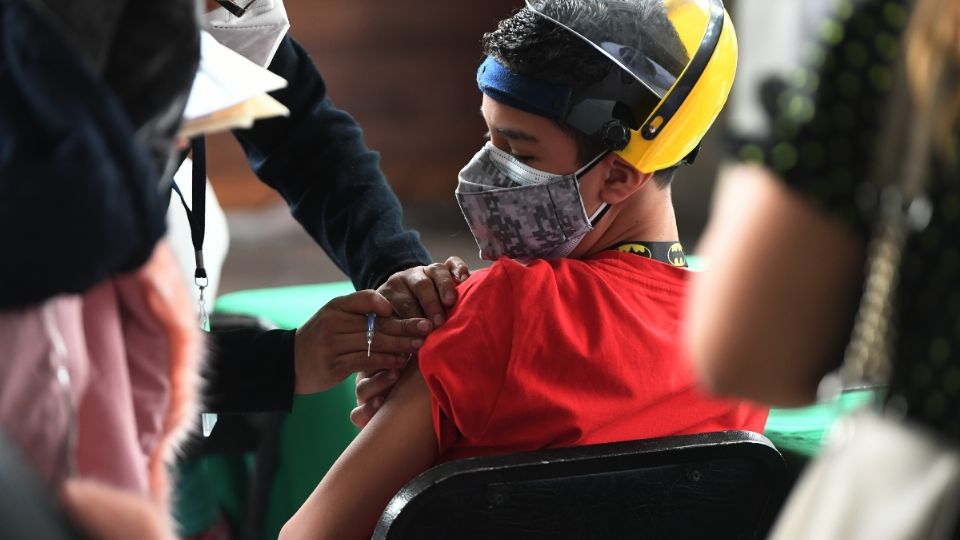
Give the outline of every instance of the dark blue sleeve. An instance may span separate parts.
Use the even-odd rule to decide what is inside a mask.
[[[402,208],[380,169],[379,154],[367,148],[360,128],[350,115],[334,106],[328,97],[324,81],[309,54],[289,36],[282,41],[269,69],[288,80],[288,87],[271,94],[290,109],[290,116],[260,121],[251,129],[234,132],[254,171],[261,180],[278,191],[288,204],[294,217],[359,289],[376,288],[394,272],[431,261],[416,232],[407,230],[402,226]]]

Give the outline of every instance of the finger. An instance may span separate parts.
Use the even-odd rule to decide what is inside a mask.
[[[444,265],[437,263],[426,267],[424,271],[427,276],[432,280],[442,304],[446,307],[451,307],[456,303],[457,295],[456,288],[457,284],[451,274],[449,269]]]
[[[350,420],[355,426],[362,429],[366,426],[375,414],[378,409],[382,406],[382,398],[375,398],[373,401],[362,404],[352,410],[350,414]]]
[[[426,318],[430,319],[436,326],[441,326],[445,321],[445,311],[440,299],[438,292],[433,280],[422,270],[409,274],[405,277],[408,288],[412,291]]]
[[[368,402],[379,396],[384,397],[393,387],[396,383],[399,377],[399,369],[382,370],[372,376],[358,381],[356,388],[356,394],[358,406]]]
[[[396,336],[422,337],[428,335],[434,328],[433,322],[423,318],[403,319],[397,319],[391,316],[387,317],[376,316],[374,323],[374,329],[380,333]],[[353,313],[348,313],[334,310],[328,314],[326,327],[329,333],[336,334],[354,334],[360,332],[366,333],[368,321],[367,316]]]
[[[445,266],[458,282],[463,282],[470,276],[470,272],[466,263],[459,257],[455,256],[450,256],[445,262]]]
[[[422,337],[427,335],[433,330],[434,326],[432,322],[426,319],[419,318],[413,319],[377,318],[375,325],[375,330],[380,333],[388,335],[403,337]]]
[[[375,333],[372,340],[371,352],[390,354],[408,354],[418,351],[425,341],[419,337],[400,337],[379,333]],[[335,354],[340,355],[361,352],[366,356],[367,348],[367,337],[366,332],[349,334],[341,334],[336,337],[331,344]],[[357,371],[369,368],[361,366]],[[368,369],[379,369],[378,365]]]
[[[362,380],[376,375],[379,371],[362,370],[357,372],[355,380],[355,384],[359,384]]]
[[[371,312],[381,317],[390,317],[393,313],[393,308],[390,302],[382,295],[376,291],[370,290],[363,290],[343,296],[335,298],[329,302],[325,307],[331,308],[348,313],[364,315]]]
[[[393,307],[395,313],[402,318],[423,318],[424,314],[413,292],[409,288],[405,282],[404,277],[408,272],[395,274],[378,291],[390,302]]]

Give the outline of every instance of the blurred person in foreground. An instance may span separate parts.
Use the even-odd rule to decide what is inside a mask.
[[[781,100],[787,106],[777,120],[774,135],[767,148],[748,151],[762,163],[739,166],[725,174],[702,248],[710,267],[696,278],[689,306],[687,340],[701,373],[718,392],[782,406],[796,406],[814,402],[820,380],[839,365],[850,336],[863,284],[866,247],[880,212],[876,211],[883,196],[872,182],[873,167],[892,156],[879,154],[879,141],[885,121],[903,111],[887,109],[902,53],[914,108],[930,107],[939,86],[944,98],[927,133],[913,134],[932,138],[929,158],[923,155],[926,211],[910,214],[917,230],[908,235],[899,267],[900,281],[892,296],[895,312],[890,333],[892,370],[886,392],[886,417],[925,435],[934,451],[928,463],[914,474],[918,490],[925,474],[947,482],[960,461],[960,316],[960,137],[960,3],[950,0],[891,1],[838,2],[837,18],[825,24],[825,39],[810,69],[801,74],[806,84]],[[837,482],[862,483],[867,476],[880,481],[895,474],[881,464],[898,462],[899,444],[875,444],[873,467],[857,476],[858,465],[841,472]],[[923,531],[899,531],[892,526],[909,496],[903,488],[890,495],[889,512],[873,509],[878,538],[925,537]],[[945,519],[956,516],[957,506],[946,508]],[[892,162],[906,160],[906,144]],[[866,495],[883,490],[860,486]],[[809,515],[809,522],[815,524],[825,516]],[[911,107],[909,95],[901,106]]]
[[[461,297],[446,325],[435,330],[380,409],[281,532],[281,538],[368,538],[387,501],[408,481],[437,462],[469,457],[732,429],[763,430],[767,410],[744,402],[713,399],[701,390],[679,347],[679,320],[689,274],[679,238],[669,188],[674,173],[696,147],[721,108],[732,83],[736,45],[732,25],[719,2],[560,0],[522,9],[484,37],[485,60],[476,73],[490,140],[460,173],[456,197],[485,259],[496,261],[489,269],[477,271],[460,288]],[[623,44],[614,51],[632,51],[629,59],[606,54],[586,39]],[[670,87],[687,88],[684,99],[672,103],[664,97]]]
[[[168,462],[194,417],[202,339],[174,256],[163,238],[172,164],[176,162],[174,142],[197,66],[199,4],[193,0],[158,3],[114,1],[4,0],[0,4],[0,93],[0,131],[4,144],[0,157],[0,224],[5,231],[18,231],[8,238],[9,261],[0,268],[0,339],[6,355],[0,366],[0,422],[46,484],[84,524],[94,510],[101,518],[92,520],[97,536],[139,537],[172,536],[168,510]],[[137,534],[121,529],[110,508],[125,501],[154,514],[156,524]],[[353,371],[333,360],[311,370],[307,383],[322,386]],[[343,114],[332,110],[336,126],[359,139],[359,129]],[[394,313],[388,301],[371,291],[357,294],[379,301],[376,311],[387,318]],[[323,85],[318,83],[298,88],[323,101]],[[329,350],[332,344],[300,340],[298,347]],[[377,329],[399,323],[381,320]],[[389,341],[378,335],[381,348]]]
[[[3,0],[0,4],[0,134],[0,229],[8,232],[0,278],[0,337],[5,359],[0,364],[0,424],[51,492],[57,494],[75,519],[97,538],[172,538],[166,510],[168,488],[167,463],[191,416],[193,387],[201,345],[185,289],[168,246],[160,240],[164,232],[164,182],[174,153],[174,140],[197,67],[199,44],[196,3],[192,0],[173,0],[163,4],[125,1]],[[115,519],[124,509],[135,509],[142,520]],[[136,535],[122,526],[139,524],[144,528]]]

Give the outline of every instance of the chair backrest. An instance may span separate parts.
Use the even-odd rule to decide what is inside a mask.
[[[785,497],[786,473],[783,457],[763,435],[744,431],[728,431],[459,460],[431,468],[409,483],[392,499],[381,517],[373,536],[374,540],[516,538],[532,539],[705,538],[746,539],[763,538]]]

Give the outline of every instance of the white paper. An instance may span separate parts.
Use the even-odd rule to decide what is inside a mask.
[[[206,116],[286,86],[288,81],[254,63],[221,44],[207,32],[201,32],[201,56],[199,68],[186,106],[184,117],[187,121]]]

